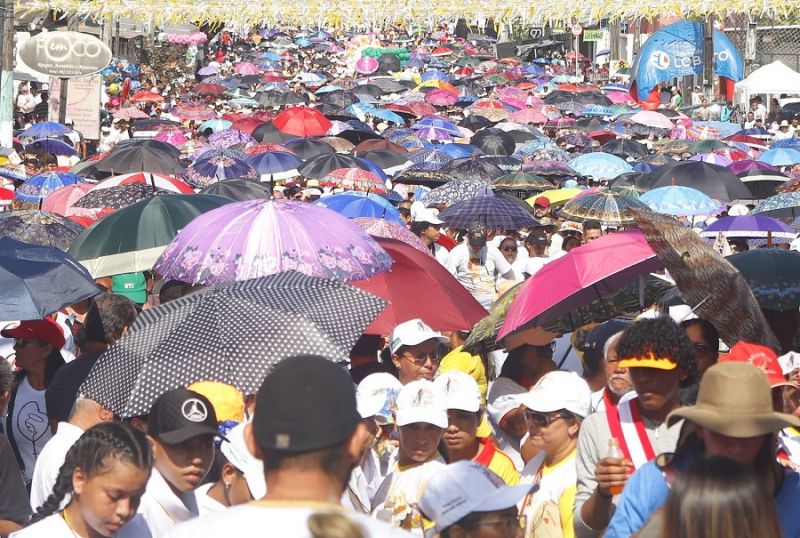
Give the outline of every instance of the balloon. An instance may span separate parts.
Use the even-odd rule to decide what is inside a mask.
[[[119,94],[120,90],[120,88],[118,84],[114,83],[110,85],[109,84],[108,91],[109,95],[115,95]]]

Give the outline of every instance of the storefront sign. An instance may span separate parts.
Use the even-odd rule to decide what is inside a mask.
[[[29,68],[41,73],[61,78],[79,77],[96,73],[108,66],[112,58],[111,50],[102,41],[91,35],[77,32],[57,31],[39,33],[24,42],[20,51],[20,58]]]

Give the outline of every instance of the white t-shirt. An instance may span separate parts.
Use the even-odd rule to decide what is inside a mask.
[[[25,528],[10,534],[8,538],[75,538],[76,534],[73,531],[66,523],[59,513],[55,513]]]
[[[469,248],[465,242],[454,247],[450,252],[447,268],[456,278],[484,307],[489,308],[495,300],[497,278],[513,271],[511,266],[497,248],[487,245],[482,248],[479,254],[477,263],[471,262]]]
[[[535,274],[544,267],[544,265],[551,261],[551,258],[547,257],[542,257],[536,256],[528,259],[526,264],[524,268],[524,273],[531,276]]]
[[[444,266],[447,267],[449,256],[449,252],[446,248],[441,245],[437,243],[433,243],[434,252],[434,256],[439,263]]]
[[[373,500],[373,517],[391,524],[395,527],[402,527],[417,535],[423,535],[423,521],[420,513],[417,508],[419,497],[426,483],[434,473],[446,466],[440,455],[436,454],[434,458],[424,463],[408,467],[402,467],[398,464],[394,470],[387,476]]]
[[[208,495],[208,492],[215,483],[211,481],[210,483],[204,484],[198,487],[195,491],[199,515],[203,516],[225,510],[227,507],[214,499]]]
[[[53,489],[61,467],[64,463],[67,452],[84,432],[81,428],[66,422],[59,422],[56,434],[50,439],[42,450],[36,463],[33,475],[30,497],[31,506],[34,511],[46,501]],[[62,502],[62,506],[66,505],[66,499]]]
[[[541,477],[539,481],[539,490],[532,494],[532,498],[522,501],[522,507],[525,515],[532,521],[534,515],[539,513],[539,509],[545,502],[551,502],[559,505],[563,502],[565,494],[574,498],[577,482],[576,457],[577,449],[575,449],[563,460],[551,467],[542,469],[546,455],[543,451],[529,461],[520,475],[520,484],[534,484],[541,469]]]
[[[179,497],[174,493],[166,481],[156,468],[153,468],[145,493],[142,497],[136,516],[118,531],[115,538],[162,538],[178,524],[197,517],[198,513],[197,502],[194,492],[186,493]]]
[[[178,526],[166,535],[166,538],[212,538],[260,535],[284,538],[312,538],[307,521],[310,516],[321,513],[334,513],[343,515],[359,525],[367,538],[402,538],[412,536],[406,532],[371,518],[367,515],[354,512],[337,505],[322,503],[306,503],[286,501],[256,501],[243,505],[235,506],[218,513],[196,519]]]
[[[34,390],[25,375],[16,392],[11,423],[12,435],[24,466],[22,470],[26,483],[31,481],[37,459],[47,442],[52,436],[52,432],[49,426],[45,401],[45,390]]]

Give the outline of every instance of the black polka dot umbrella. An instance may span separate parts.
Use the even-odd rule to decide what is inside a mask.
[[[363,331],[384,308],[385,302],[380,298],[336,281],[312,277],[292,271],[255,279],[209,287],[142,313],[124,336],[99,358],[80,390],[82,394],[103,404],[123,418],[146,414],[154,400],[165,391],[203,380],[226,382],[248,395],[255,393],[274,365],[291,356],[311,353],[327,357],[333,361],[346,360],[350,350]]]

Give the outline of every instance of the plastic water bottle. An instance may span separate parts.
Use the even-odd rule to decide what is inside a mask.
[[[606,457],[610,458],[623,459],[624,455],[620,447],[619,439],[613,437],[609,440],[608,447],[608,452]],[[615,496],[620,494],[625,486],[623,485],[613,485],[609,487],[610,493]]]

